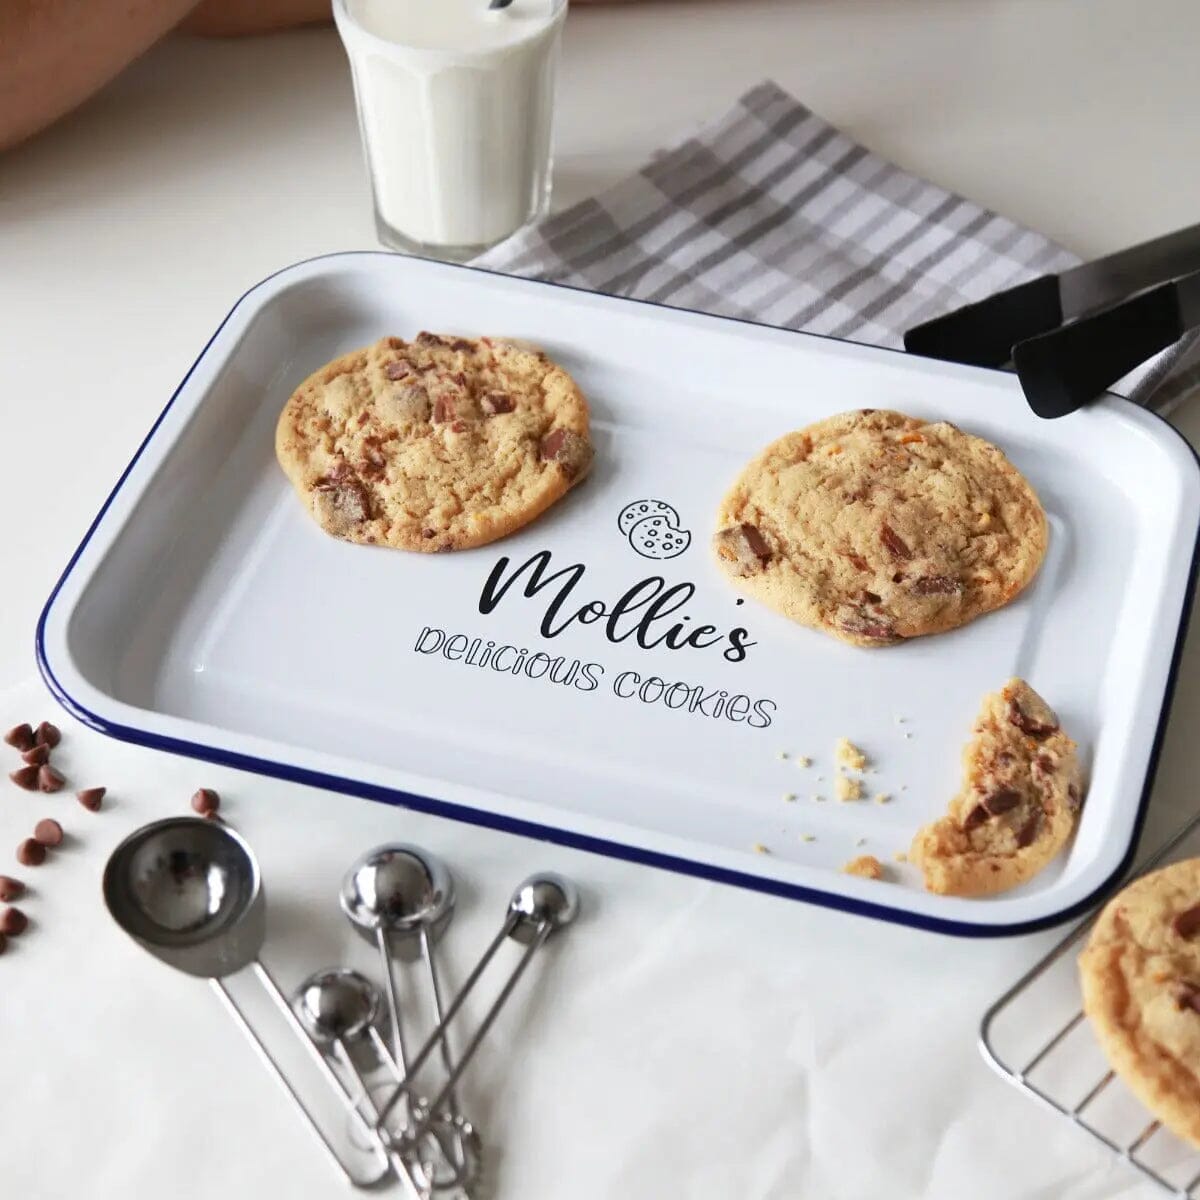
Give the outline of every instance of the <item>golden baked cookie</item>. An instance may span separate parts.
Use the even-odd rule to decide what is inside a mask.
[[[922,869],[928,891],[975,897],[1000,892],[1030,880],[1058,854],[1073,833],[1082,801],[1082,785],[1075,744],[1062,730],[1056,715],[1030,686],[1020,679],[1012,679],[1000,692],[986,696],[970,741],[964,751],[964,780],[959,794],[951,801],[948,814],[917,832],[907,858]]]
[[[1009,602],[1032,580],[1045,555],[1048,534],[1045,516],[1034,490],[998,448],[945,422],[928,423],[890,411],[865,409],[844,413],[779,438],[749,464],[721,503],[714,546],[721,567],[739,589],[798,622],[862,646],[879,646],[954,628]]]
[[[332,361],[305,380],[290,397],[277,423],[276,457],[307,508],[326,532],[350,541],[427,552],[479,547],[513,532],[539,516],[585,475],[592,460],[587,402],[570,376],[542,353],[499,340],[452,338],[423,332],[410,342],[391,337]]]
[[[1079,961],[1085,1010],[1112,1067],[1147,1108],[1169,1129],[1200,1149],[1200,858],[1178,862],[1136,880],[1110,901],[1099,916]]]

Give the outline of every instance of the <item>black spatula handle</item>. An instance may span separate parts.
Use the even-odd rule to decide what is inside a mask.
[[[1030,406],[1040,417],[1053,418],[1069,414],[1101,395],[1115,382],[1156,353],[1173,344],[1187,331],[1175,282],[1156,287],[1049,333],[1015,344],[1011,356]]]
[[[999,367],[1008,363],[1015,343],[1057,328],[1062,321],[1058,276],[1046,275],[1009,289],[908,330],[904,336],[905,351],[926,357],[978,366]]]

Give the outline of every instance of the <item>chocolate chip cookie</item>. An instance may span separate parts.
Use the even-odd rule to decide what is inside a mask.
[[[303,502],[326,533],[351,541],[426,552],[472,548],[505,536],[535,519],[585,476],[592,460],[587,401],[569,375],[542,353],[494,338],[469,339],[422,333],[410,342],[392,336],[328,363],[298,386],[283,409],[276,430],[276,456]]]
[[[1111,900],[1099,916],[1079,961],[1085,1010],[1111,1065],[1146,1107],[1172,1131],[1200,1149],[1200,858],[1178,862],[1136,880]]]
[[[946,422],[924,422],[892,411],[863,409],[841,414],[780,438],[748,465],[721,505],[714,547],[720,566],[739,589],[794,620],[860,646],[880,647],[914,637],[953,629],[1012,600],[1034,577],[1044,557],[1048,535],[1046,517],[1031,486],[997,447]]]
[[[1000,692],[986,696],[970,741],[964,751],[964,780],[959,794],[951,801],[948,814],[917,832],[907,858],[922,869],[928,891],[973,897],[1001,892],[1030,880],[1058,854],[1074,831],[1083,795],[1075,742],[1062,731],[1057,716],[1026,682],[1013,678]]]

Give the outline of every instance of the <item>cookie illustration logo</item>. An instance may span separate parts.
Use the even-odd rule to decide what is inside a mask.
[[[691,532],[682,529],[679,514],[672,506],[660,500],[647,499],[632,502],[624,507],[618,517],[618,526],[634,550],[640,555],[649,559],[663,560],[675,558],[687,550],[691,542]]]

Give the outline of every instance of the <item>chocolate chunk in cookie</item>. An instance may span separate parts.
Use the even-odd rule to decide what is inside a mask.
[[[556,428],[541,441],[539,453],[542,462],[557,464],[566,479],[573,482],[584,476],[590,468],[593,456],[593,450],[589,440],[572,430],[563,428]]]
[[[769,546],[759,529],[750,523],[742,523],[719,531],[714,537],[714,547],[718,558],[732,574],[743,577],[760,573],[771,560],[772,554]]]

